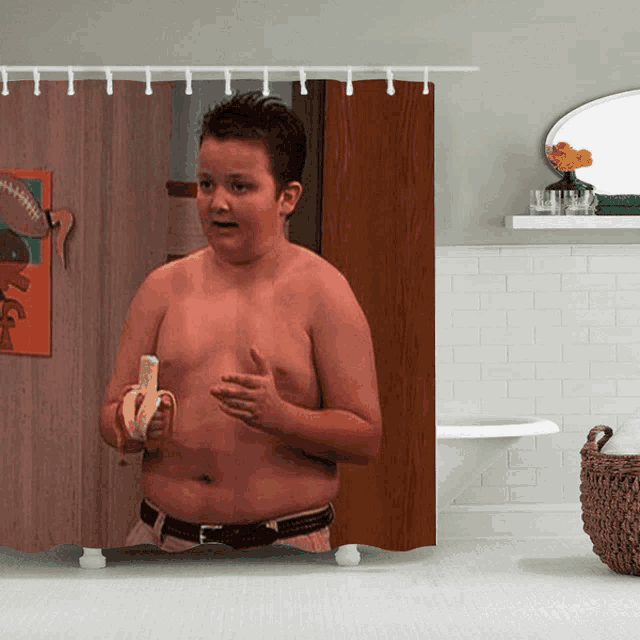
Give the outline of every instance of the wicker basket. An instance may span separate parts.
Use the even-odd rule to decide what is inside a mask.
[[[640,576],[640,455],[606,455],[599,451],[614,433],[609,426],[600,425],[593,428],[588,435],[587,442],[581,450],[582,463],[581,468],[581,497],[583,528],[592,541],[594,553],[600,557],[601,561],[617,573]],[[605,436],[596,443],[596,436],[603,431]]]

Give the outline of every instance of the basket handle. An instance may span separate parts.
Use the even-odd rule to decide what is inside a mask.
[[[581,453],[590,453],[592,454],[599,453],[602,448],[613,435],[613,431],[610,427],[603,425],[599,425],[592,428],[587,437],[587,442],[583,447]],[[600,440],[596,442],[596,436],[603,431],[605,434]]]

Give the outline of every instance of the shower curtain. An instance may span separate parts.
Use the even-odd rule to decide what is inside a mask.
[[[106,93],[104,80],[77,81],[74,96],[67,95],[67,82],[43,81],[36,97],[32,81],[11,83],[9,96],[0,96],[0,174],[4,168],[50,172],[52,208],[70,210],[76,222],[65,243],[66,269],[54,250],[51,257],[51,357],[40,357],[0,352],[0,432],[3,444],[0,469],[0,545],[34,554],[65,543],[92,548],[121,547],[138,516],[142,494],[140,464],[119,467],[120,456],[101,439],[98,421],[105,391],[113,373],[121,332],[132,297],[149,272],[166,262],[169,199],[165,188],[170,173],[171,83],[153,82],[153,95],[146,95],[140,82],[113,80],[113,96]],[[375,462],[365,467],[343,466],[331,538],[332,546],[360,543],[396,551],[435,544],[435,389],[433,223],[433,83],[428,96],[422,96],[422,83],[397,82],[395,96],[387,96],[385,81],[356,82],[353,96],[345,96],[345,84],[329,81],[322,101],[308,113],[307,131],[324,139],[313,162],[322,164],[322,255],[345,274],[370,323],[375,352],[384,430],[381,449]]]

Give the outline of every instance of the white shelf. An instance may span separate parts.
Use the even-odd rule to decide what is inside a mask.
[[[567,215],[548,216],[542,215],[535,216],[529,215],[514,215],[505,217],[505,227],[511,229],[640,229],[640,215],[632,216],[612,215],[608,216],[588,215],[573,216]]]

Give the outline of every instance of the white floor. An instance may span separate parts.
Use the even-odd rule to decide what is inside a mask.
[[[443,540],[436,546],[398,553],[360,545],[361,561],[358,567],[337,567],[332,553],[310,554],[291,548],[228,553],[203,547],[179,554],[164,554],[152,546],[104,550],[108,565],[102,570],[82,570],[78,564],[81,548],[66,544],[43,554],[24,554],[0,546],[0,639],[44,639],[193,640],[206,639],[297,640],[412,640],[457,639],[490,640],[623,640],[640,638],[640,578],[613,573],[593,552],[588,536],[578,538],[513,540]]]

